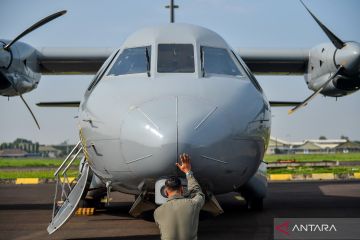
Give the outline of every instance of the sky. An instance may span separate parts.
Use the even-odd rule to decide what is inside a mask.
[[[128,35],[140,28],[169,22],[169,11],[163,7],[169,2],[165,0],[105,0],[101,1],[87,0],[64,0],[60,1],[50,0],[34,0],[30,1],[12,0],[1,0],[0,17],[0,39],[11,39],[41,18],[60,10],[67,9],[68,13],[28,35],[21,40],[36,48],[47,47],[120,47]],[[329,41],[298,0],[177,0],[176,21],[195,24],[211,29],[221,35],[234,49],[241,48],[310,48]],[[40,132],[19,97],[8,98],[0,96],[0,142],[10,142],[20,137],[46,144],[57,144],[67,140],[71,143],[78,142],[77,109],[39,108],[35,104],[41,101],[62,101],[81,100],[92,76],[49,76],[43,75],[37,89],[24,95],[38,119],[41,126]],[[289,116],[286,108],[272,108],[272,136],[291,141],[298,141],[306,139],[316,139],[322,135],[328,138],[339,138],[342,134],[353,140],[360,140],[360,92],[336,100],[329,97],[318,96],[306,107]],[[350,40],[360,42],[359,13],[360,1],[356,0],[303,0],[317,17],[341,39],[345,41]],[[256,76],[269,100],[279,100],[302,101],[312,93],[307,87],[303,76]]]

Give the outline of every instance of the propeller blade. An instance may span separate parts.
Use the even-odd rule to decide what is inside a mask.
[[[24,36],[38,28],[47,23],[63,15],[68,11],[64,10],[63,10],[48,16],[37,22],[20,34],[9,43],[4,46],[4,49],[7,50],[17,41]]]
[[[18,94],[25,105],[29,111],[33,118],[39,130],[40,130],[40,126],[34,114],[29,106],[22,95],[18,90],[14,83],[10,80],[9,81],[12,87]]]
[[[289,110],[288,113],[289,115],[293,113],[300,108],[305,106],[315,97],[330,83],[330,81],[334,79],[339,73],[343,68],[343,66],[340,66],[337,70],[322,86],[315,92],[307,98],[301,103],[295,107]]]
[[[32,116],[39,130],[40,130],[40,126],[34,114],[29,106],[23,97],[21,93],[20,95],[19,95],[22,100]]]
[[[302,0],[299,0],[313,18],[318,24],[328,37],[337,49],[340,49],[344,47],[345,45],[345,43],[334,34],[318,19],[308,8],[304,3]]]

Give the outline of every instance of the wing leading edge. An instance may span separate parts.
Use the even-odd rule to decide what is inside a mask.
[[[281,75],[303,75],[306,71],[309,58],[309,49],[248,49],[242,48],[237,50],[239,54],[254,74]]]
[[[37,51],[39,64],[41,73],[46,74],[95,74],[104,62],[116,49],[114,48],[55,48],[45,47]],[[237,51],[244,61],[249,67],[253,73],[258,74],[281,75],[300,75],[306,72],[307,65],[309,58],[309,49],[248,49],[242,48]]]
[[[111,48],[43,48],[37,51],[39,64],[41,73],[46,74],[95,74],[108,57],[110,56],[112,52],[117,49]]]

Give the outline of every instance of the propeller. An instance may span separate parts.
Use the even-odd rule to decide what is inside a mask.
[[[21,99],[29,111],[33,118],[33,119],[35,122],[39,130],[40,130],[40,126],[34,114],[29,106],[22,95],[21,93],[20,95],[19,95]]]
[[[64,10],[63,10],[50,15],[42,19],[31,26],[16,37],[10,42],[3,47],[4,49],[8,51],[13,44],[20,39],[29,33],[44,25],[53,20],[63,15],[68,11]]]
[[[328,29],[309,9],[302,0],[299,0],[302,4],[324,32],[333,44],[338,50],[336,52],[336,56],[334,56],[334,60],[337,64],[338,62],[343,66],[344,74],[352,77],[360,75],[360,44],[357,42],[344,42]]]
[[[17,93],[20,97],[23,102],[32,116],[32,117],[36,124],[39,130],[40,130],[40,126],[33,112],[28,104],[21,93],[22,92],[19,92],[16,86],[12,81],[13,80],[8,79],[8,80],[10,83],[12,87]]]
[[[304,3],[302,0],[299,0],[313,18],[318,24],[320,27],[325,33],[337,49],[341,49],[345,46],[345,42],[344,42],[340,39],[333,33],[317,18],[309,9]]]
[[[300,0],[300,1],[305,8],[312,17],[317,23],[327,36],[337,49],[341,49],[345,47],[346,43],[339,38],[326,27],[309,9],[302,0]],[[306,106],[309,102],[319,94],[320,94],[323,89],[327,87],[330,82],[337,76],[338,76],[341,71],[346,69],[343,65],[340,65],[333,75],[332,74],[329,78],[321,87],[302,102],[293,108],[288,111],[289,115],[293,113],[302,107]]]
[[[298,105],[295,107],[289,110],[288,113],[289,115],[293,113],[300,108],[306,106],[308,103],[310,101],[315,97],[331,82],[340,72],[343,68],[343,66],[341,65],[334,74],[330,76],[328,80],[315,92]]]
[[[11,53],[11,46],[20,39],[29,33],[33,31],[51,21],[63,15],[68,11],[64,10],[63,10],[50,15],[42,19],[31,26],[24,31],[7,44],[3,46],[3,49]],[[38,128],[40,131],[40,126],[33,112],[21,93],[17,88],[15,84],[12,80],[9,79],[10,84],[17,94],[18,94],[30,113]],[[11,61],[8,67],[8,69],[11,65]]]

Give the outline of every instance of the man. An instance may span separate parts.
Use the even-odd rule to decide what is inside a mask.
[[[161,239],[165,240],[190,240],[197,239],[197,234],[199,218],[199,213],[205,202],[205,197],[201,190],[200,186],[194,177],[191,168],[190,159],[187,154],[180,155],[181,164],[176,163],[176,166],[187,175],[189,198],[184,198],[184,190],[178,177],[170,177],[165,183],[165,193],[169,200],[155,210],[154,215],[155,220],[160,229]]]

